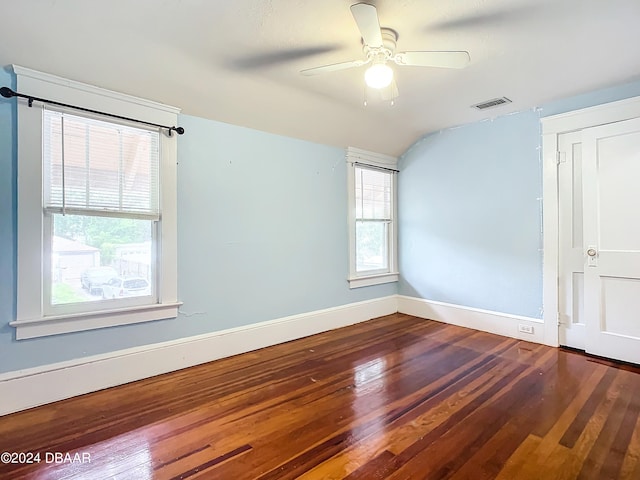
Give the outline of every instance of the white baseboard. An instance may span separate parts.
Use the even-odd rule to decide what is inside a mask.
[[[12,372],[0,374],[0,416],[79,395],[154,376],[319,333],[372,319],[397,312],[397,295],[349,304],[187,338],[140,347],[132,348],[89,357]]]
[[[542,320],[533,318],[483,310],[400,295],[384,297],[281,318],[249,325],[157,344],[127,349],[89,357],[0,374],[0,416],[83,394],[182,369],[230,356],[251,351],[398,312],[451,324],[538,343],[544,343],[544,325]],[[520,333],[517,327],[522,324],[533,327],[533,334]]]
[[[450,324],[537,343],[544,344],[544,325],[543,320],[534,318],[484,310],[407,296],[398,295],[398,312]],[[519,325],[525,325],[534,329],[532,334],[519,332]]]

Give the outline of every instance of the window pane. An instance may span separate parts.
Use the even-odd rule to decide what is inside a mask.
[[[392,173],[379,170],[355,167],[355,185],[356,219],[382,219],[389,220],[391,217],[391,193]]]
[[[51,305],[88,302],[105,299],[116,299],[134,296],[150,295],[153,290],[153,222],[146,220],[73,215],[62,215],[54,214],[53,219],[53,233],[51,249]]]
[[[379,221],[356,221],[356,271],[359,272],[377,270],[388,270],[389,266],[388,259],[388,223]]]
[[[157,215],[158,208],[159,133],[147,130],[46,110],[43,114],[43,149],[45,196],[45,207],[104,210]]]

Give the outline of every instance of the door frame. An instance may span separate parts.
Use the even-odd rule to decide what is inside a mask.
[[[558,136],[562,134],[640,117],[640,96],[541,118],[542,138],[543,202],[543,301],[544,343],[553,346],[559,346],[559,212],[558,189]]]

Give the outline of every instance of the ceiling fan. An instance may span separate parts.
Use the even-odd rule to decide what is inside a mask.
[[[393,62],[400,66],[416,66],[450,68],[463,68],[469,63],[470,57],[468,51],[421,51],[395,52],[398,35],[394,29],[380,27],[376,6],[365,3],[357,3],[350,7],[352,14],[361,34],[365,59],[326,65],[303,70],[300,74],[308,76],[341,70],[370,64],[365,73],[365,82],[368,87],[382,91],[382,100],[394,100],[398,95],[398,90],[395,82],[393,69],[387,64]]]

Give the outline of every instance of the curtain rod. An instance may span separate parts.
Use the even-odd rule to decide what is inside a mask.
[[[399,170],[386,167],[379,166],[357,161],[352,161],[353,164],[356,165],[368,167],[374,169],[384,170],[389,171],[396,173],[399,173]]]
[[[0,95],[6,98],[19,97],[28,99],[28,106],[32,108],[34,100],[40,102],[73,109],[119,119],[157,127],[167,130],[170,137],[174,131],[181,136],[185,131],[183,127],[169,126],[157,124],[137,119],[117,115],[109,113],[72,105],[41,98],[23,94],[14,91],[7,87],[2,87],[0,90]]]

